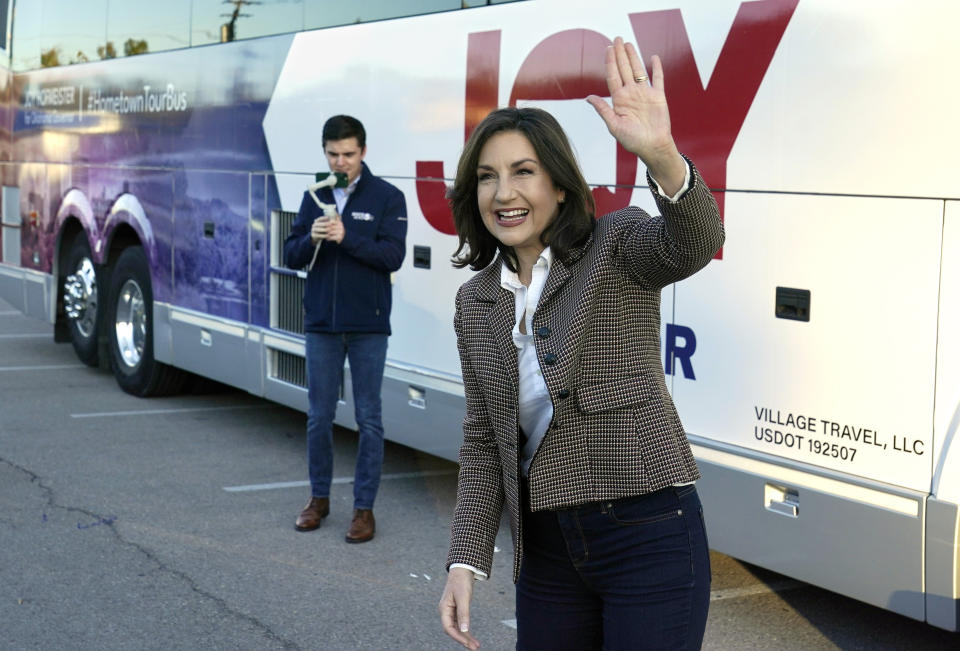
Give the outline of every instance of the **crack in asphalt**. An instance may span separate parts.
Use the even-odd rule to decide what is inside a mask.
[[[39,488],[46,502],[47,508],[85,515],[95,522],[84,527],[78,523],[78,528],[86,528],[102,524],[111,531],[118,542],[137,551],[157,566],[157,571],[166,573],[179,579],[188,585],[191,591],[215,604],[220,610],[249,623],[262,631],[267,638],[281,645],[285,649],[296,651],[300,649],[298,645],[272,630],[269,626],[255,617],[234,609],[222,598],[201,588],[192,577],[185,572],[169,566],[150,550],[135,542],[125,539],[115,526],[116,516],[105,516],[83,508],[58,504],[53,489],[43,483],[42,478],[36,473],[0,456],[0,462],[27,476],[30,482]]]

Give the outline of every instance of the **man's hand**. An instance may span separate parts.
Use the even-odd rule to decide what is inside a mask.
[[[469,633],[470,602],[472,595],[474,580],[473,572],[465,568],[457,567],[449,570],[448,576],[445,588],[439,604],[439,610],[444,631],[451,637],[466,648],[475,651],[481,644]]]
[[[310,235],[312,245],[317,245],[321,240],[325,239],[330,218],[324,216],[320,216],[314,220],[311,226]]]
[[[311,242],[315,245],[324,240],[332,241],[339,244],[344,239],[345,230],[338,214],[331,217],[321,216],[314,220],[310,232]]]

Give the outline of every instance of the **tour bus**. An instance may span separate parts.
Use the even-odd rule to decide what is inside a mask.
[[[959,55],[960,6],[948,0],[610,0],[585,4],[574,0],[354,2],[312,0],[0,1],[2,40],[0,298],[54,326],[54,340],[71,343],[82,362],[112,370],[124,391],[143,396],[176,392],[186,377],[206,377],[306,411],[301,295],[305,273],[284,267],[281,248],[305,189],[325,167],[320,126],[332,114],[356,115],[367,126],[369,169],[404,190],[409,217],[406,258],[393,279],[394,309],[382,401],[387,438],[455,461],[461,437],[463,394],[452,324],[454,291],[472,274],[449,264],[457,242],[445,195],[466,137],[489,110],[503,105],[538,105],[557,115],[573,142],[601,214],[631,204],[655,211],[641,164],[616,146],[584,96],[605,95],[604,50],[618,34],[637,43],[643,59],[661,55],[676,141],[698,166],[720,205],[727,234],[725,246],[702,272],[663,291],[661,336],[664,371],[703,475],[699,485],[714,550],[950,630],[960,629],[960,442],[960,187],[953,157],[960,148],[960,92],[951,73]],[[338,423],[354,427],[350,381],[344,381]]]

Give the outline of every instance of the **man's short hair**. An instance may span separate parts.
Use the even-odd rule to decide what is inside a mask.
[[[352,137],[356,138],[358,144],[361,149],[365,148],[365,130],[361,122],[355,118],[347,115],[337,115],[328,119],[324,125],[322,135],[322,146],[325,148],[327,142],[332,141],[341,140]]]

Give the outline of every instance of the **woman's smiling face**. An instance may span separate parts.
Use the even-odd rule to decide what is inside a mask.
[[[480,151],[477,169],[477,198],[479,210],[485,227],[502,244],[512,247],[520,259],[535,260],[545,247],[541,240],[542,233],[555,219],[565,192],[556,188],[549,174],[543,167],[530,141],[519,131],[501,131],[490,137]]]

